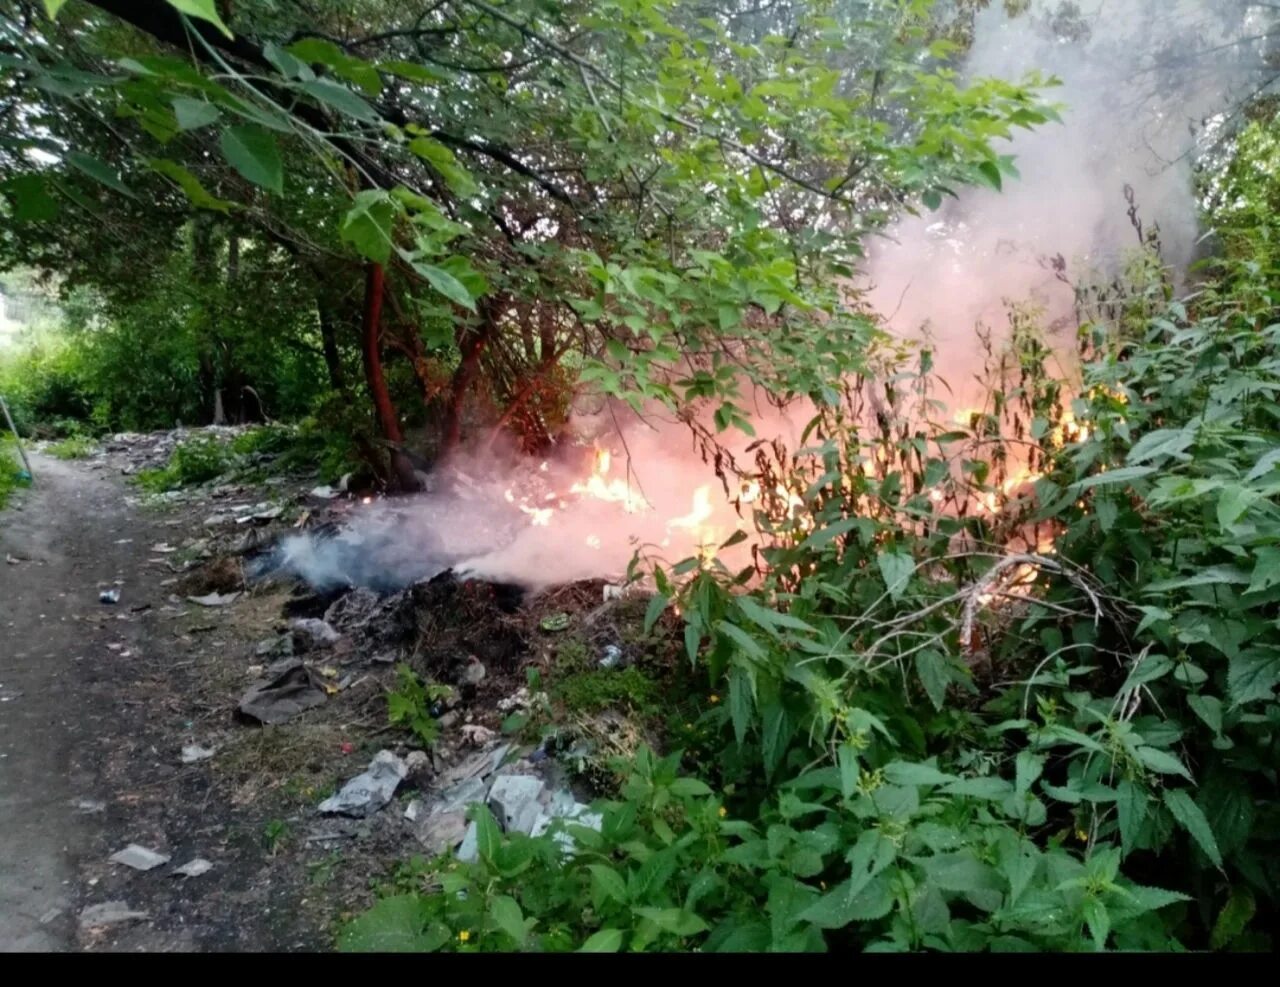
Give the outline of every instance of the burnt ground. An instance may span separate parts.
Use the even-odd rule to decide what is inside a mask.
[[[317,800],[317,787],[367,764],[364,723],[329,722],[262,729],[240,726],[231,720],[235,699],[247,683],[254,645],[280,616],[282,590],[213,609],[171,600],[177,580],[171,554],[158,555],[151,547],[200,533],[208,503],[161,511],[140,506],[117,472],[35,456],[36,481],[0,518],[0,647],[0,950],[311,950],[331,947],[334,919],[348,898],[340,886],[347,875],[353,905],[364,899],[373,859],[395,858],[397,847],[370,845],[368,856],[335,852],[336,844],[307,844],[290,816]],[[120,900],[149,918],[97,929],[79,927],[84,906]],[[172,856],[170,863],[145,873],[108,862],[108,856],[133,842]],[[211,860],[214,869],[197,878],[172,877],[173,868],[197,856]],[[217,748],[213,759],[183,765],[180,750],[189,743]],[[98,591],[120,581],[121,599],[115,607],[99,603]]]
[[[680,648],[675,632],[660,647],[638,632],[646,602],[633,598],[601,605],[603,583],[570,585],[513,606],[507,588],[437,579],[388,598],[354,622],[334,618],[345,635],[337,644],[302,653],[328,699],[277,727],[247,724],[234,715],[241,695],[274,659],[259,646],[289,638],[287,617],[319,617],[330,605],[285,582],[242,586],[244,550],[344,507],[307,501],[307,480],[239,486],[218,481],[156,505],[120,475],[134,469],[126,457],[101,455],[85,463],[33,457],[37,481],[0,514],[0,738],[0,949],[118,951],[311,951],[332,949],[342,920],[362,910],[404,861],[423,854],[405,806],[482,743],[496,744],[505,719],[512,739],[536,742],[538,727],[566,722],[602,754],[627,755],[638,742],[662,743],[611,708],[655,702],[627,685],[644,666],[659,675]],[[315,806],[386,747],[403,757],[420,745],[406,730],[388,726],[386,693],[397,677],[391,659],[408,661],[425,680],[455,682],[479,659],[487,672],[439,722],[445,729],[427,765],[410,774],[389,806],[364,820],[320,816]],[[510,726],[511,698],[529,681],[555,685],[557,678],[578,691],[520,729]],[[147,917],[97,927],[81,921],[84,908],[117,901]],[[142,873],[108,859],[134,843],[172,857],[167,863]],[[636,668],[624,673],[600,673],[596,658],[609,644],[620,645]],[[257,524],[236,524],[233,515],[266,498],[284,511]],[[230,605],[207,607],[190,602],[191,595],[242,590]],[[198,856],[213,864],[201,877],[177,877],[173,870]],[[182,749],[191,744],[215,750],[211,758],[183,764]],[[570,631],[542,627],[547,614],[572,617]],[[99,603],[100,589],[119,586],[119,604]],[[342,603],[358,611],[360,590]],[[676,710],[676,720],[694,719],[697,711]]]

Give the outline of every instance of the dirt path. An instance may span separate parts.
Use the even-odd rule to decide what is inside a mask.
[[[105,645],[136,635],[115,633],[130,622],[112,619],[140,602],[126,581],[121,607],[113,610],[98,603],[98,587],[129,576],[139,566],[151,533],[126,504],[117,485],[70,464],[35,455],[36,486],[18,496],[0,518],[0,553],[6,560],[0,568],[0,718],[0,950],[62,950],[73,944],[76,866],[102,817],[92,796],[94,740],[118,711],[98,700],[114,654]],[[81,797],[89,811],[74,806]]]

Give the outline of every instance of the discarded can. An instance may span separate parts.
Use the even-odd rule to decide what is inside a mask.
[[[114,588],[100,591],[99,598],[100,603],[107,605],[113,605],[118,603],[120,599],[120,592],[119,588]]]

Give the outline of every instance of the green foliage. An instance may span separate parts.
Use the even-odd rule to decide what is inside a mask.
[[[79,434],[74,434],[48,446],[45,451],[56,458],[64,460],[72,460],[87,457],[97,450],[97,444],[89,437]]]
[[[159,468],[139,471],[135,479],[139,486],[151,492],[164,492],[209,481],[222,475],[231,467],[232,459],[228,446],[214,438],[203,438],[181,442],[175,448],[167,465]]]
[[[635,711],[643,715],[651,714],[656,710],[661,688],[657,681],[635,666],[622,669],[591,668],[573,672],[556,679],[551,693],[570,713],[593,713],[612,708]]]
[[[14,490],[25,482],[21,479],[22,469],[19,462],[17,451],[11,437],[0,435],[0,509],[4,508]]]
[[[390,724],[404,727],[410,730],[425,747],[432,748],[439,736],[439,726],[431,711],[433,705],[450,697],[453,691],[450,687],[434,683],[425,684],[408,664],[401,663],[397,668],[397,688],[387,692],[388,718]]]

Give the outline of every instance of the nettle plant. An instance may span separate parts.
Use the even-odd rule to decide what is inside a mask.
[[[706,671],[709,691],[701,724],[723,739],[713,762],[641,754],[619,796],[603,803],[603,832],[566,825],[576,851],[568,856],[556,838],[502,837],[484,812],[480,862],[427,866],[415,890],[386,899],[347,932],[347,948],[821,950],[1033,950],[1267,948],[1276,895],[1277,596],[1277,331],[1269,308],[1239,306],[1224,281],[1186,304],[1168,302],[1140,330],[1117,334],[1095,323],[1081,329],[1086,360],[1073,397],[1047,374],[1026,313],[1017,314],[1012,348],[994,352],[991,400],[965,427],[928,423],[929,361],[899,378],[902,415],[889,422],[859,413],[855,380],[842,407],[820,414],[812,449],[769,455],[772,476],[793,484],[805,508],[781,513],[758,501],[759,565],[739,574],[705,557],[654,572],[659,588],[646,620],[651,627],[668,605],[680,610],[689,660]],[[1031,441],[1035,468],[1010,487],[1014,448]]]

